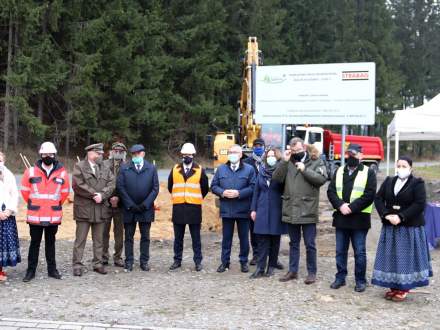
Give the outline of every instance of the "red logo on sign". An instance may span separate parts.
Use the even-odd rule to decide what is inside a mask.
[[[348,80],[369,80],[369,72],[367,71],[343,71],[342,74],[342,79],[343,81]]]

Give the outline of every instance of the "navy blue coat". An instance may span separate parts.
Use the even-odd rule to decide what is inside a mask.
[[[123,219],[124,223],[141,222],[153,222],[155,214],[154,206],[154,202],[159,192],[159,183],[157,171],[155,166],[144,160],[143,166],[139,172],[137,171],[133,162],[125,163],[121,168],[117,180],[117,189],[123,205]],[[136,205],[141,205],[141,204],[145,206],[146,210],[136,214],[131,208]]]
[[[267,178],[261,173],[265,170],[262,168],[257,178],[254,190],[251,208],[251,211],[256,211],[256,217],[254,225],[254,234],[275,235],[287,234],[287,224],[281,221],[282,216],[281,212],[282,208],[282,198],[283,184],[271,179],[269,187],[267,184]]]
[[[253,167],[240,161],[239,168],[234,172],[230,167],[230,162],[219,166],[211,182],[211,191],[216,195],[220,197],[220,215],[222,218],[249,219],[251,202],[255,183],[255,173]],[[239,190],[239,197],[232,199],[222,197],[223,192],[228,189]]]

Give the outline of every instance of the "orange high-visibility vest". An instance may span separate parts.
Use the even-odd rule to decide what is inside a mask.
[[[69,195],[69,179],[66,171],[63,167],[53,170],[48,178],[45,172],[37,166],[33,166],[26,170],[22,178],[21,185],[22,185],[21,192],[24,200],[27,204],[27,223],[37,225],[60,224],[62,219],[62,205]]]
[[[173,169],[173,179],[172,196],[172,200],[173,204],[184,204],[182,203],[201,205],[203,201],[203,198],[200,183],[202,169],[200,166],[192,169],[196,172],[185,181],[183,174],[180,171],[182,165],[176,165]]]

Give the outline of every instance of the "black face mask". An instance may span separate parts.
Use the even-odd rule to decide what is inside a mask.
[[[360,162],[359,159],[356,158],[352,156],[349,156],[347,159],[346,164],[347,162],[347,166],[352,167],[356,167],[358,166]]]
[[[183,159],[183,163],[187,165],[191,164],[193,160],[193,157],[188,156],[184,156]]]
[[[47,157],[43,157],[42,160],[43,163],[48,166],[52,165],[55,161],[55,158],[54,157],[46,156]]]
[[[305,152],[303,151],[298,153],[292,154],[292,156],[293,160],[298,162],[302,160],[304,158],[305,154]]]

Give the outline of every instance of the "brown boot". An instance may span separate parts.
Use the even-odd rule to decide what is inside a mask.
[[[291,272],[287,272],[284,276],[279,279],[280,282],[286,282],[292,280],[299,278],[298,277],[297,273]]]
[[[82,276],[82,269],[78,268],[74,268],[76,269],[73,269],[73,275],[76,276]]]
[[[93,269],[93,270],[98,273],[103,275],[107,274],[107,271],[106,271],[104,266],[100,266]]]
[[[315,283],[316,281],[316,275],[314,274],[308,274],[307,278],[304,281],[304,283],[308,285],[311,284]]]

